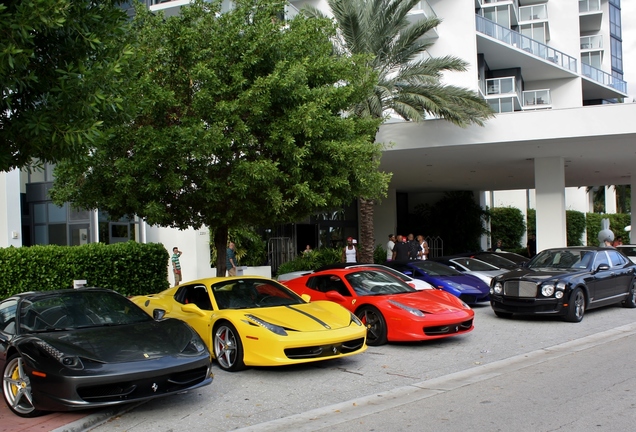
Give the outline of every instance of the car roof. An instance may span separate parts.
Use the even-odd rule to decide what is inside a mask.
[[[41,291],[31,291],[14,294],[14,295],[7,298],[24,299],[35,299],[52,295],[68,293],[73,292],[112,292],[116,293],[116,291],[104,288],[94,287],[80,287],[82,288],[66,289],[55,290]]]

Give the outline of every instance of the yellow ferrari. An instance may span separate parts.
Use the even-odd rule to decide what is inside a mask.
[[[228,371],[238,371],[248,366],[267,366],[284,365],[324,360],[354,355],[366,350],[366,328],[356,316],[340,305],[329,301],[318,301],[310,303],[276,281],[260,277],[237,277],[200,279],[174,287],[157,294],[134,297],[130,299],[156,319],[175,318],[185,321],[197,331],[222,369]]]

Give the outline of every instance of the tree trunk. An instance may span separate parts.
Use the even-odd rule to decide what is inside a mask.
[[[360,220],[359,229],[360,239],[358,246],[359,261],[362,263],[374,263],[374,257],[375,242],[374,235],[374,200],[368,200],[363,198],[359,198],[359,208]]]
[[[227,225],[222,227],[217,227],[214,233],[214,245],[216,249],[217,253],[216,262],[216,273],[218,277],[225,277],[227,268],[226,267],[226,261],[228,242],[228,229]]]

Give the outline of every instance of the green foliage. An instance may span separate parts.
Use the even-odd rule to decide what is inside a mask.
[[[503,243],[503,250],[510,251],[516,249],[520,249],[523,247],[520,243],[521,239],[524,234],[526,227],[522,212],[518,208],[510,207],[496,207],[490,209],[491,227],[491,236],[493,247],[500,238]]]
[[[415,206],[416,226],[412,230],[416,232],[421,232],[428,236],[439,236],[444,239],[444,254],[447,255],[480,249],[480,235],[487,233],[484,224],[488,217],[488,212],[483,209],[475,202],[473,193],[469,191],[456,191],[454,192],[447,192],[443,198],[432,206],[427,204]]]
[[[0,104],[0,172],[29,165],[34,157],[47,162],[54,162],[61,158],[76,159],[84,155],[89,145],[101,135],[103,122],[117,116],[121,110],[121,74],[129,58],[130,50],[119,42],[124,33],[127,16],[116,0],[91,1],[85,0],[24,0],[0,3],[0,86],[2,93]]]
[[[71,247],[55,245],[0,249],[0,264],[5,276],[0,282],[0,298],[5,298],[17,293],[29,291],[42,291],[72,288],[74,279],[87,279],[87,285],[111,289],[127,296],[155,293],[168,288],[167,269],[169,254],[162,244],[143,244],[131,242],[108,245],[97,243]]]
[[[323,266],[341,262],[342,249],[338,248],[320,248],[322,249],[315,250],[308,254],[302,254],[294,259],[279,266],[277,274],[279,275],[296,271],[314,270]]]
[[[584,213],[578,211],[570,210],[566,210],[566,218],[567,240],[567,246],[579,246],[583,245],[582,239],[586,228],[586,218]]]
[[[377,245],[375,249],[374,250],[373,258],[373,263],[378,264],[384,264],[387,260],[387,250],[381,245]]]
[[[537,235],[536,234],[536,209],[527,209],[527,231],[528,235],[533,234]]]
[[[610,228],[614,234],[615,238],[619,236],[623,237],[624,240],[628,238],[628,233],[623,229],[627,226],[631,224],[631,214],[610,214],[586,213],[587,245],[599,245],[598,234],[601,230],[601,219],[609,219],[610,223]]]
[[[263,266],[267,259],[267,244],[256,231],[250,228],[237,228],[235,229],[230,229],[228,233],[229,241],[235,242],[236,248],[236,256],[240,266]],[[216,249],[213,245],[214,231],[210,230],[210,240],[211,266],[215,265],[217,256]]]
[[[220,3],[195,2],[181,8],[181,15],[165,18],[138,7],[130,42],[135,44],[134,61],[129,70],[130,84],[124,104],[135,107],[134,121],[113,125],[111,139],[96,142],[93,151],[80,163],[64,163],[57,165],[55,189],[50,193],[57,203],[70,201],[80,208],[101,208],[116,218],[129,213],[145,218],[148,223],[179,228],[207,226],[214,229],[218,271],[224,272],[228,228],[269,226],[296,221],[326,207],[340,207],[367,193],[387,190],[389,176],[378,170],[383,145],[373,141],[381,120],[341,115],[367,96],[376,79],[361,57],[335,57],[330,40],[336,33],[332,21],[307,19],[300,15],[285,24],[275,18],[287,3],[281,0],[237,0],[232,10],[219,15]]]

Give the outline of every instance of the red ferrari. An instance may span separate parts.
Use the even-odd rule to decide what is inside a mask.
[[[366,267],[324,270],[282,282],[300,295],[307,294],[314,300],[328,300],[336,302],[356,314],[367,327],[367,344],[374,346],[381,345],[389,341],[412,341],[441,338],[469,332],[473,330],[474,312],[469,306],[458,298],[444,291],[436,289],[416,290],[390,274],[377,269]]]

